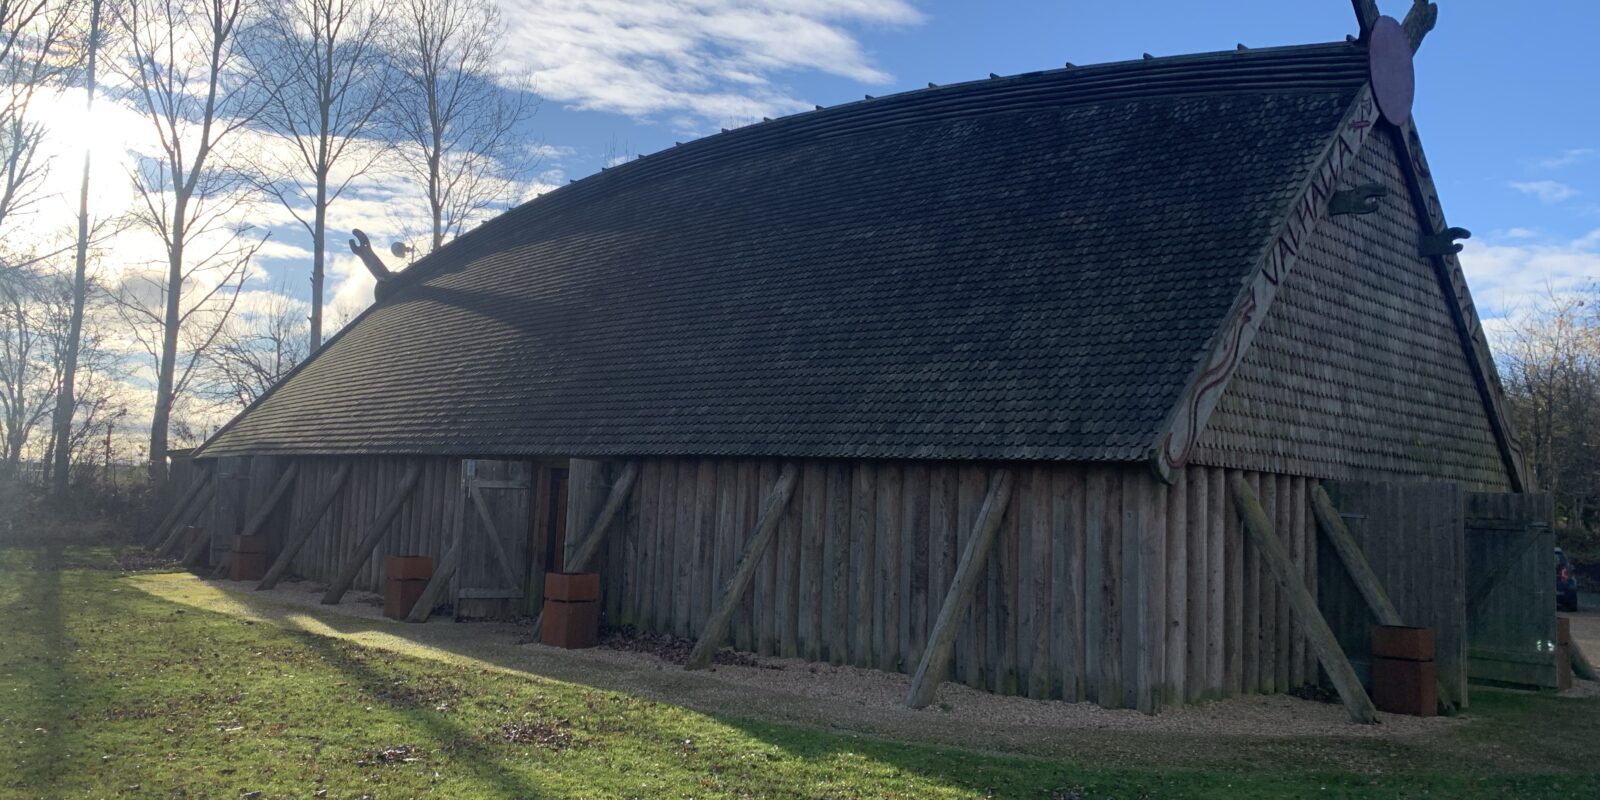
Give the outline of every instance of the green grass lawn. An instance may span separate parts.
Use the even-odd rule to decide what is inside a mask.
[[[128,585],[101,551],[0,550],[0,797],[318,797],[340,798],[729,797],[1450,797],[1600,797],[1600,702],[1498,691],[1475,692],[1472,722],[1421,742],[1342,739],[1290,742],[1253,739],[1225,744],[1228,755],[1205,767],[1163,767],[1159,751],[1174,744],[1107,732],[1151,753],[1137,766],[1121,766],[1101,756],[1054,760],[977,753],[716,717],[611,691],[418,658],[169,603]]]

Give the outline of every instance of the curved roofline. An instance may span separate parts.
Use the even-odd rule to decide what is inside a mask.
[[[483,248],[492,247],[500,233],[511,231],[541,209],[557,208],[593,193],[615,191],[635,181],[648,180],[692,168],[706,160],[773,144],[776,133],[839,136],[936,119],[1151,97],[1274,92],[1347,90],[1366,81],[1365,48],[1358,40],[1340,42],[1211,52],[1064,67],[909,90],[785,116],[726,131],[652,153],[590,175],[530,199],[444,244],[395,276],[385,298],[370,305],[308,357],[196,448],[195,457],[206,457],[210,445],[363,322],[375,309],[404,300],[407,292],[452,266],[468,262]],[[963,94],[972,95],[970,102],[960,102]]]

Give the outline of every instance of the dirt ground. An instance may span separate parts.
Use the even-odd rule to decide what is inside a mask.
[[[1155,716],[1093,705],[997,696],[947,682],[932,707],[917,712],[903,706],[908,676],[784,659],[758,658],[749,665],[724,665],[692,673],[648,653],[602,649],[567,651],[530,643],[528,627],[494,623],[457,624],[439,617],[422,626],[384,619],[378,596],[353,591],[337,606],[319,605],[321,586],[289,582],[267,592],[252,592],[246,584],[203,580],[180,573],[144,573],[128,578],[140,589],[170,601],[439,660],[464,663],[625,692],[709,713],[987,750],[1047,755],[1075,751],[1092,739],[1096,750],[1105,750],[1105,731],[1134,731],[1190,737],[1197,733],[1280,740],[1329,735],[1370,739],[1400,739],[1446,732],[1463,720],[1382,715],[1380,726],[1348,724],[1342,706],[1282,696],[1249,696],[1172,709]]]

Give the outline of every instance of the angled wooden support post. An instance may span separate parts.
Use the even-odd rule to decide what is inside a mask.
[[[416,486],[420,473],[420,466],[414,462],[408,467],[395,491],[389,498],[349,556],[337,578],[321,599],[321,604],[336,604],[353,583],[358,573],[386,534],[407,499]]]
[[[172,528],[181,518],[211,478],[211,465],[208,464],[201,469],[179,500],[169,511],[153,531],[146,547],[153,550],[166,541]]]
[[[440,561],[424,590],[405,618],[406,622],[421,623],[426,621],[453,577],[459,562],[461,542],[455,541],[450,547]]]
[[[1594,664],[1590,661],[1575,639],[1567,645],[1573,672],[1582,679],[1592,681],[1600,681],[1600,673],[1597,673]]]
[[[1299,572],[1290,559],[1253,490],[1240,474],[1234,472],[1229,478],[1230,490],[1252,544],[1271,570],[1303,626],[1308,640],[1344,702],[1349,718],[1354,722],[1368,724],[1377,722],[1376,711],[1361,682],[1306,586]]]
[[[1011,499],[1012,477],[1008,470],[1000,470],[994,477],[974,524],[974,530],[968,541],[940,610],[921,660],[913,676],[905,704],[912,708],[922,708],[931,703],[947,672],[960,622],[970,604],[975,587],[981,577],[994,538]]]
[[[296,555],[308,541],[345,484],[351,472],[350,462],[344,462],[339,466],[326,489],[315,501],[307,512],[291,524],[281,552],[257,586],[257,590],[271,589],[279,582]]]
[[[611,489],[604,505],[596,518],[565,565],[569,572],[583,572],[599,550],[610,529],[612,521],[624,506],[637,478],[639,467],[637,461],[628,461]]]
[[[795,464],[789,463],[784,466],[776,482],[765,498],[755,530],[748,541],[736,572],[723,589],[715,606],[685,664],[685,669],[700,669],[708,666],[714,654],[725,638],[731,617],[753,576],[778,527],[779,522],[793,494],[799,471]]]
[[[292,462],[279,477],[266,498],[246,523],[239,536],[252,536],[258,533],[260,529],[266,522],[283,498],[296,479],[299,467],[299,462]]]
[[[1321,531],[1333,546],[1347,572],[1365,600],[1369,610],[1381,626],[1402,626],[1406,624],[1350,531],[1324,488],[1319,485],[1312,492],[1313,511]],[[1458,710],[1462,700],[1451,691],[1442,678],[1436,682],[1436,694],[1443,713],[1450,714]]]
[[[269,518],[296,478],[299,466],[299,462],[292,462],[279,477],[269,492],[241,530],[238,536],[246,537],[255,535]],[[221,577],[229,571],[230,564],[229,559],[221,559],[211,574],[213,578]]]
[[[1373,615],[1382,626],[1397,626],[1405,624],[1378,577],[1365,557],[1359,545],[1343,521],[1328,494],[1320,485],[1313,490],[1313,510],[1320,528],[1334,548],[1344,566],[1363,597]]]
[[[180,545],[183,531],[193,524],[208,507],[215,491],[215,482],[208,480],[203,488],[194,499],[185,513],[179,517],[172,527],[165,540],[156,547],[155,552],[159,555],[164,555],[172,551]]]
[[[568,572],[582,572],[586,569],[603,542],[613,520],[624,505],[638,475],[638,462],[629,461],[613,486],[604,505],[586,534],[579,540],[579,544],[565,565]],[[533,621],[532,634],[536,639],[542,631],[542,608]]]
[[[183,567],[190,568],[196,566],[201,556],[205,552],[210,540],[208,531],[203,528],[186,528],[183,530],[191,530],[195,531],[194,538],[189,541],[181,557],[180,562]]]

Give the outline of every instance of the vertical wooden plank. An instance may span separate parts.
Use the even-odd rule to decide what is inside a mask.
[[[1048,475],[1043,476],[1043,492],[1040,488],[1042,467],[1035,465],[1017,465],[1011,511],[1016,520],[1017,538],[1011,551],[1014,555],[1011,570],[1015,587],[1009,594],[1012,621],[1009,628],[1014,655],[1015,693],[1034,697],[1033,674],[1035,642],[1048,637],[1036,637],[1035,630],[1040,614],[1035,607],[1037,574],[1040,570],[1035,552],[1035,524],[1042,516],[1048,524],[1049,494]],[[1049,561],[1046,556],[1043,569],[1048,570]],[[1044,514],[1040,513],[1041,499],[1044,506]]]
[[[1122,593],[1125,551],[1123,536],[1124,481],[1121,471],[1106,468],[1106,497],[1102,517],[1104,533],[1101,598],[1102,621],[1101,648],[1101,672],[1099,682],[1099,703],[1106,707],[1122,707],[1124,703],[1124,688],[1122,675],[1124,607]]]
[[[657,508],[659,488],[659,460],[652,458],[641,460],[639,477],[632,499],[635,518],[633,534],[637,541],[637,563],[635,567],[635,579],[629,599],[630,621],[642,630],[652,629],[651,608],[655,587],[654,577],[657,557],[655,533],[657,525]],[[542,524],[542,520],[535,520],[535,526]]]
[[[959,509],[957,468],[952,464],[942,463],[931,467],[929,474],[927,544],[928,554],[927,607],[923,614],[927,623],[925,637],[929,632],[940,611],[939,604],[947,592],[955,566],[955,541]],[[957,652],[952,661],[951,675],[958,675],[961,656]]]
[[[862,667],[871,665],[873,560],[874,548],[873,533],[876,523],[876,465],[868,462],[857,462],[854,466],[851,527],[850,532],[850,570],[851,578],[849,623],[851,630],[849,663]]]
[[[903,663],[913,666],[920,661],[931,621],[928,616],[929,544],[929,489],[930,473],[927,464],[918,462],[907,466],[903,485],[902,524],[902,599],[899,617],[901,632]]]
[[[737,516],[737,502],[739,494],[737,483],[737,463],[732,459],[718,458],[715,466],[714,489],[716,515],[714,560],[709,582],[714,594],[728,583],[737,568],[738,556],[752,532],[742,526]],[[738,600],[735,601],[728,629],[727,643],[738,648],[737,635]],[[707,616],[713,613],[717,595],[713,594],[711,601],[707,606]]]
[[[1107,672],[1105,646],[1107,638],[1107,620],[1106,597],[1108,593],[1106,574],[1112,548],[1106,525],[1106,510],[1110,504],[1106,467],[1095,465],[1086,470],[1084,495],[1085,509],[1084,595],[1085,699],[1099,703],[1103,706],[1115,704],[1113,699],[1102,699],[1102,678]]]
[[[756,605],[755,626],[758,652],[768,656],[778,654],[781,634],[778,594],[778,576],[781,557],[781,541],[782,533],[780,520],[779,538],[765,550],[755,578],[756,590],[755,601]],[[755,497],[764,497],[768,488],[776,484],[779,472],[776,462],[764,460],[757,467],[756,483],[753,488]]]
[[[1226,697],[1233,692],[1229,679],[1227,651],[1230,645],[1228,620],[1228,603],[1231,572],[1227,520],[1228,501],[1224,481],[1224,469],[1206,467],[1208,567],[1208,580],[1206,650],[1209,698]]]
[[[1138,504],[1130,509],[1133,523],[1141,528],[1136,544],[1137,570],[1127,572],[1134,594],[1130,605],[1137,608],[1136,643],[1128,652],[1134,654],[1132,671],[1128,672],[1134,683],[1133,707],[1151,714],[1159,708],[1161,687],[1165,684],[1166,648],[1165,624],[1167,600],[1166,571],[1167,521],[1169,485],[1140,471],[1126,479],[1139,483]]]
[[[1161,701],[1163,707],[1186,703],[1189,666],[1189,576],[1191,567],[1189,501],[1188,488],[1194,480],[1188,470],[1184,470],[1168,490],[1166,562],[1166,612],[1161,629],[1165,639],[1166,663]]]
[[[1306,479],[1304,488],[1306,500],[1306,516],[1304,527],[1307,584],[1314,596],[1320,596],[1318,553],[1318,535],[1314,515],[1309,512],[1309,504],[1312,491],[1318,482],[1312,479]],[[1318,683],[1318,667],[1314,650],[1303,635],[1301,645],[1304,653],[1303,672],[1307,683]]]
[[[1293,618],[1288,597],[1274,579],[1276,620],[1274,639],[1275,651],[1275,670],[1274,691],[1283,692],[1291,688],[1291,671]],[[1293,555],[1293,536],[1292,479],[1285,475],[1278,475],[1273,477],[1276,496],[1276,517],[1274,521],[1274,529],[1284,546],[1285,552],[1291,555],[1291,565],[1297,575],[1304,571],[1302,565]]]
[[[1054,469],[1052,475],[1052,517],[1054,524],[1051,534],[1053,575],[1052,588],[1052,661],[1059,671],[1060,685],[1054,693],[1062,699],[1075,703],[1086,699],[1085,684],[1088,671],[1086,660],[1085,548],[1086,534],[1085,509],[1085,470],[1079,465],[1064,465]]]
[[[1212,482],[1210,491],[1223,503],[1224,536],[1226,548],[1226,568],[1225,629],[1227,645],[1224,652],[1226,681],[1225,692],[1230,696],[1242,693],[1246,684],[1247,634],[1243,608],[1244,596],[1251,591],[1249,577],[1255,564],[1246,556],[1238,511],[1230,493],[1225,491],[1225,482],[1230,472],[1218,469],[1218,476]]]
[[[739,531],[754,531],[762,510],[762,496],[759,485],[762,468],[756,459],[739,459],[738,469],[734,475],[734,493],[739,494],[735,509],[739,519]],[[760,631],[762,627],[762,598],[757,598],[757,587],[765,563],[764,559],[756,564],[754,580],[744,594],[739,611],[744,620],[743,625],[749,627],[749,650],[760,654]]]
[[[679,637],[688,638],[691,634],[691,607],[690,590],[691,572],[694,553],[694,534],[696,529],[695,506],[697,465],[694,459],[682,458],[676,462],[676,475],[675,522],[673,530],[673,576],[672,599],[673,632]]]
[[[1185,702],[1197,702],[1205,696],[1211,684],[1207,651],[1209,583],[1210,536],[1209,529],[1209,469],[1204,467],[1189,467],[1187,473],[1187,572],[1187,601],[1185,656],[1187,666],[1183,698]]]
[[[1245,582],[1242,601],[1244,653],[1242,657],[1243,677],[1243,690],[1248,693],[1258,693],[1261,686],[1261,609],[1263,590],[1261,577],[1264,567],[1254,546],[1246,542],[1244,546],[1245,558]],[[1259,498],[1260,479],[1258,473],[1247,473],[1244,477]]]
[[[755,529],[757,510],[762,498],[756,496],[751,485],[756,474],[755,462],[749,459],[739,459],[734,462],[734,470],[726,490],[734,495],[735,554],[742,553],[746,542]],[[754,632],[754,590],[755,581],[751,581],[742,594],[732,620],[732,638],[736,649],[753,653],[757,648]]]
[[[977,653],[987,639],[979,638],[981,629],[977,624],[979,599],[984,593],[981,582],[975,590],[956,641],[951,677],[974,687],[982,687],[981,660]],[[957,512],[956,535],[954,552],[959,553],[964,551],[986,490],[986,473],[981,465],[962,463],[957,469]],[[950,576],[955,572],[952,564]]]
[[[853,472],[851,462],[829,462],[827,469],[827,513],[824,558],[827,574],[827,584],[824,600],[826,616],[825,632],[826,656],[831,664],[844,664],[848,658],[850,635],[849,599],[850,595],[850,534],[852,523]]]
[[[988,653],[991,666],[989,689],[1000,694],[1012,695],[1019,693],[1019,680],[1016,643],[1019,588],[1018,566],[1022,516],[1018,512],[1030,502],[1026,499],[1028,470],[1022,469],[1015,472],[1011,501],[1003,518],[989,563],[990,587],[990,619]]]
[[[800,587],[801,529],[802,503],[791,502],[785,508],[779,523],[776,542],[779,555],[777,582],[777,596],[779,651],[783,657],[797,657],[799,653],[799,603],[803,594]],[[767,491],[771,487],[764,487],[763,497]]]
[[[710,614],[717,585],[714,581],[714,570],[716,561],[717,459],[706,458],[699,461],[696,476],[695,572],[692,581],[693,616],[691,626],[692,635],[698,636]]]
[[[1291,555],[1299,569],[1301,577],[1312,596],[1316,598],[1316,585],[1314,576],[1308,572],[1309,559],[1306,533],[1307,507],[1306,480],[1300,476],[1291,479],[1290,511]],[[1291,617],[1289,687],[1298,687],[1307,684],[1306,668],[1306,644],[1304,627],[1298,620]]]
[[[801,600],[797,603],[800,629],[799,635],[803,657],[809,661],[821,661],[823,652],[822,605],[823,572],[826,568],[824,557],[827,518],[827,463],[811,459],[803,464],[800,494],[802,516],[799,532],[802,552],[800,586],[803,591]]]
[[[1057,638],[1053,635],[1051,614],[1054,602],[1055,557],[1052,536],[1058,525],[1054,516],[1055,496],[1053,475],[1059,468],[1049,465],[1035,465],[1032,470],[1028,500],[1031,508],[1031,526],[1026,532],[1028,547],[1025,562],[1030,578],[1025,590],[1027,594],[1025,628],[1019,630],[1019,646],[1024,650],[1027,663],[1027,693],[1030,698],[1047,699],[1055,695],[1055,681],[1059,673],[1051,656]]]
[[[900,671],[899,634],[895,627],[898,618],[901,517],[903,506],[903,476],[901,466],[898,462],[883,462],[878,471],[875,535],[876,552],[874,558],[876,566],[873,588],[873,642],[876,667],[885,671]]]

